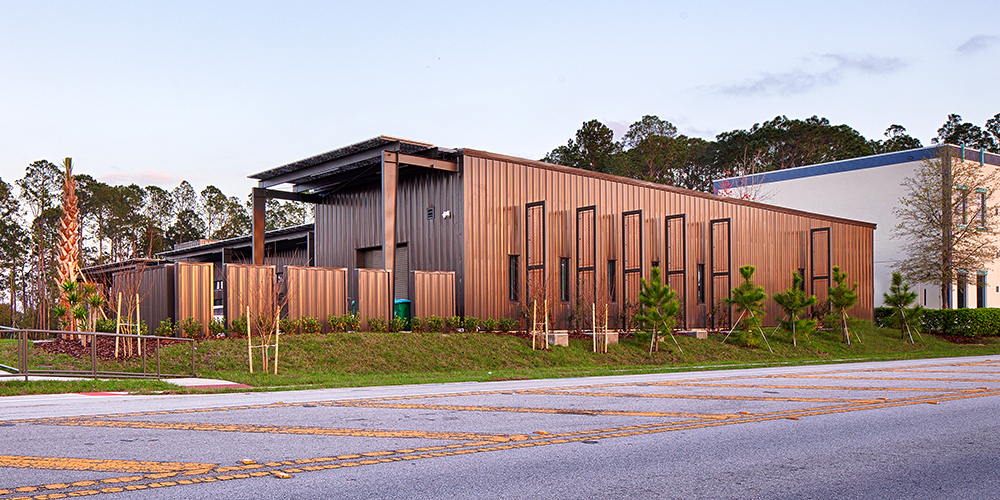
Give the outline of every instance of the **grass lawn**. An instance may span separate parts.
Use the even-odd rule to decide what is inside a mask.
[[[554,347],[549,351],[532,351],[529,337],[483,333],[346,333],[282,336],[278,375],[260,373],[259,350],[254,375],[248,372],[246,339],[201,340],[196,345],[196,369],[198,377],[222,379],[247,384],[259,390],[268,390],[569,377],[733,368],[850,361],[886,360],[1000,354],[1000,337],[977,338],[974,344],[956,344],[927,333],[913,345],[900,339],[899,331],[860,325],[854,329],[863,339],[848,346],[833,332],[817,332],[793,345],[787,334],[780,332],[768,338],[773,354],[763,344],[753,349],[722,342],[724,336],[713,334],[706,340],[678,336],[681,353],[669,338],[660,343],[660,351],[648,354],[649,335],[643,334],[624,338],[606,354],[592,354],[590,339],[570,339],[570,347]],[[114,391],[187,393],[205,390],[186,389],[155,380],[130,380],[51,382],[8,380],[0,381],[0,396],[22,394]],[[172,345],[161,349],[163,372],[185,373],[191,364],[188,345]],[[31,355],[31,366],[86,368],[90,361],[47,352],[36,346]],[[0,365],[17,366],[16,341],[0,340]],[[138,371],[141,361],[134,359],[127,362],[102,361],[101,370]]]

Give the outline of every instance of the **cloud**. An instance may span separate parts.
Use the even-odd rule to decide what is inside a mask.
[[[901,58],[867,56],[863,57],[853,57],[837,54],[824,54],[810,60],[806,59],[805,63],[818,62],[822,69],[796,69],[781,73],[765,73],[758,77],[738,83],[713,85],[700,88],[711,93],[739,96],[770,95],[791,95],[804,93],[819,88],[837,85],[850,73],[874,75],[891,74],[907,66]]]
[[[961,54],[968,55],[987,50],[992,46],[998,42],[1000,42],[1000,37],[991,35],[980,34],[971,37],[955,49]]]

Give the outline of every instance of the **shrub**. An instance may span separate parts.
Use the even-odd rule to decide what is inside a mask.
[[[230,323],[230,331],[236,336],[244,335],[247,334],[247,330],[248,324],[247,317],[244,315],[238,318],[232,319]]]
[[[342,316],[330,315],[327,321],[331,332],[341,332],[345,331],[345,326],[343,322]]]
[[[368,329],[371,332],[377,332],[375,333],[385,332],[387,328],[387,322],[382,318],[375,317],[367,319]]]
[[[444,321],[440,316],[433,315],[426,319],[426,330],[429,332],[439,332],[443,331],[444,325]]]
[[[467,316],[463,321],[463,328],[465,332],[474,332],[478,329],[480,322],[477,318],[471,316]]]
[[[191,317],[187,317],[180,325],[180,329],[186,337],[193,338],[197,338],[201,336],[203,326],[201,322]]]
[[[1000,335],[1000,309],[994,308],[980,308],[978,309],[924,310],[922,318],[922,327],[928,330],[937,333],[970,337],[993,336]]]
[[[322,327],[320,323],[316,318],[309,316],[304,316],[300,319],[299,323],[302,333],[307,334],[315,334],[320,332]]]
[[[423,321],[419,318],[415,317],[411,319],[411,332],[421,332],[425,331],[425,326]]]
[[[462,319],[458,316],[452,316],[444,319],[444,321],[449,331],[457,331],[462,325]]]
[[[352,331],[356,331],[360,330],[360,319],[358,315],[354,313],[347,313],[341,317],[344,330],[349,332]]]
[[[115,333],[115,329],[117,325],[116,319],[111,318],[105,318],[101,319],[98,319],[96,323],[96,331],[106,333]]]
[[[517,328],[517,321],[513,319],[509,318],[499,318],[497,327],[502,333],[507,333]]]
[[[891,307],[876,307],[874,310],[874,325],[881,328],[887,328],[891,326],[891,322],[894,311]]]
[[[299,320],[295,318],[286,317],[279,320],[279,325],[280,331],[284,334],[294,334],[298,329],[299,324]]]
[[[213,319],[209,324],[209,330],[213,337],[221,337],[225,335],[226,331],[226,325],[224,319]]]
[[[482,322],[482,328],[484,332],[493,332],[497,330],[497,320],[492,318],[485,318]]]
[[[406,322],[405,318],[395,316],[388,322],[387,328],[389,332],[399,332],[404,330],[406,326]]]
[[[169,337],[174,336],[176,331],[177,327],[171,318],[168,318],[161,321],[155,331],[155,335],[160,336]],[[115,325],[112,325],[112,330],[113,330]]]

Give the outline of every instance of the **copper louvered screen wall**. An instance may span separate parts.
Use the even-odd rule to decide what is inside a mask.
[[[663,280],[675,293],[675,297],[680,307],[675,323],[682,328],[687,328],[685,299],[687,295],[685,285],[687,281],[686,262],[686,218],[684,214],[669,216],[665,218],[665,240],[664,261],[662,265]]]
[[[285,289],[288,317],[299,319],[306,316],[315,318],[320,321],[325,331],[328,327],[327,323],[328,317],[342,315],[347,312],[347,268],[327,268],[288,266],[285,270]]]
[[[584,306],[588,311],[591,304],[596,304],[597,278],[597,264],[596,260],[597,246],[596,206],[578,208],[577,213],[577,240],[576,244],[577,254],[577,304]]]
[[[213,318],[213,277],[214,271],[212,263],[190,263],[183,262],[174,264],[174,268],[176,321],[181,322],[190,317],[202,323],[202,334],[207,336],[209,325]]]
[[[811,290],[813,295],[815,295],[819,304],[824,303],[828,297],[831,281],[830,242],[830,228],[818,228],[810,230],[810,250],[811,256],[810,261]]]
[[[381,318],[388,321],[391,308],[391,291],[390,272],[383,269],[357,269],[358,285],[358,295],[357,306],[362,328],[368,330],[367,320],[373,318]]]
[[[546,288],[545,264],[546,254],[545,221],[545,202],[537,202],[526,205],[526,269],[527,273],[526,288],[526,296],[529,302],[536,301],[540,304],[549,298]]]
[[[725,304],[724,300],[730,298],[730,291],[733,284],[731,268],[732,255],[730,219],[718,219],[710,222],[711,262],[710,272],[711,296],[712,327],[721,329],[731,327],[731,307]]]
[[[622,226],[622,240],[623,244],[622,263],[623,284],[622,293],[622,303],[626,313],[626,320],[629,321],[639,310],[639,297],[643,266],[642,229],[642,210],[623,213]]]
[[[234,319],[246,316],[247,305],[251,309],[250,316],[255,317],[262,314],[271,314],[275,307],[275,267],[271,265],[259,266],[227,263],[224,267],[226,296],[225,301],[225,309],[227,318],[230,322]]]
[[[455,273],[438,271],[413,271],[414,296],[412,313],[414,318],[425,318],[434,315],[444,318],[455,315]]]

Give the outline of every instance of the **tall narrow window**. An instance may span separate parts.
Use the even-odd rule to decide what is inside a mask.
[[[613,303],[616,302],[616,260],[608,260],[607,267],[608,289],[608,293],[609,301]]]
[[[977,275],[977,308],[983,308],[987,307],[986,302],[986,275],[979,274],[981,275]]]
[[[566,302],[570,300],[570,290],[569,267],[569,258],[560,258],[559,264],[560,284],[560,300]]]
[[[957,308],[967,308],[966,292],[967,284],[967,279],[966,274],[963,273],[958,275],[957,296]]]
[[[696,299],[698,304],[705,304],[705,264],[697,264],[696,271],[696,282],[697,280]]]
[[[980,224],[981,228],[985,229],[986,227],[987,194],[984,189],[978,192],[980,200],[980,207],[979,212]]]
[[[803,268],[799,268],[797,272],[802,281],[800,282],[799,287],[800,291],[805,291],[805,269]]]
[[[519,295],[518,281],[519,273],[519,255],[509,255],[509,265],[508,267],[509,277],[508,281],[509,285],[509,301],[519,301]]]

